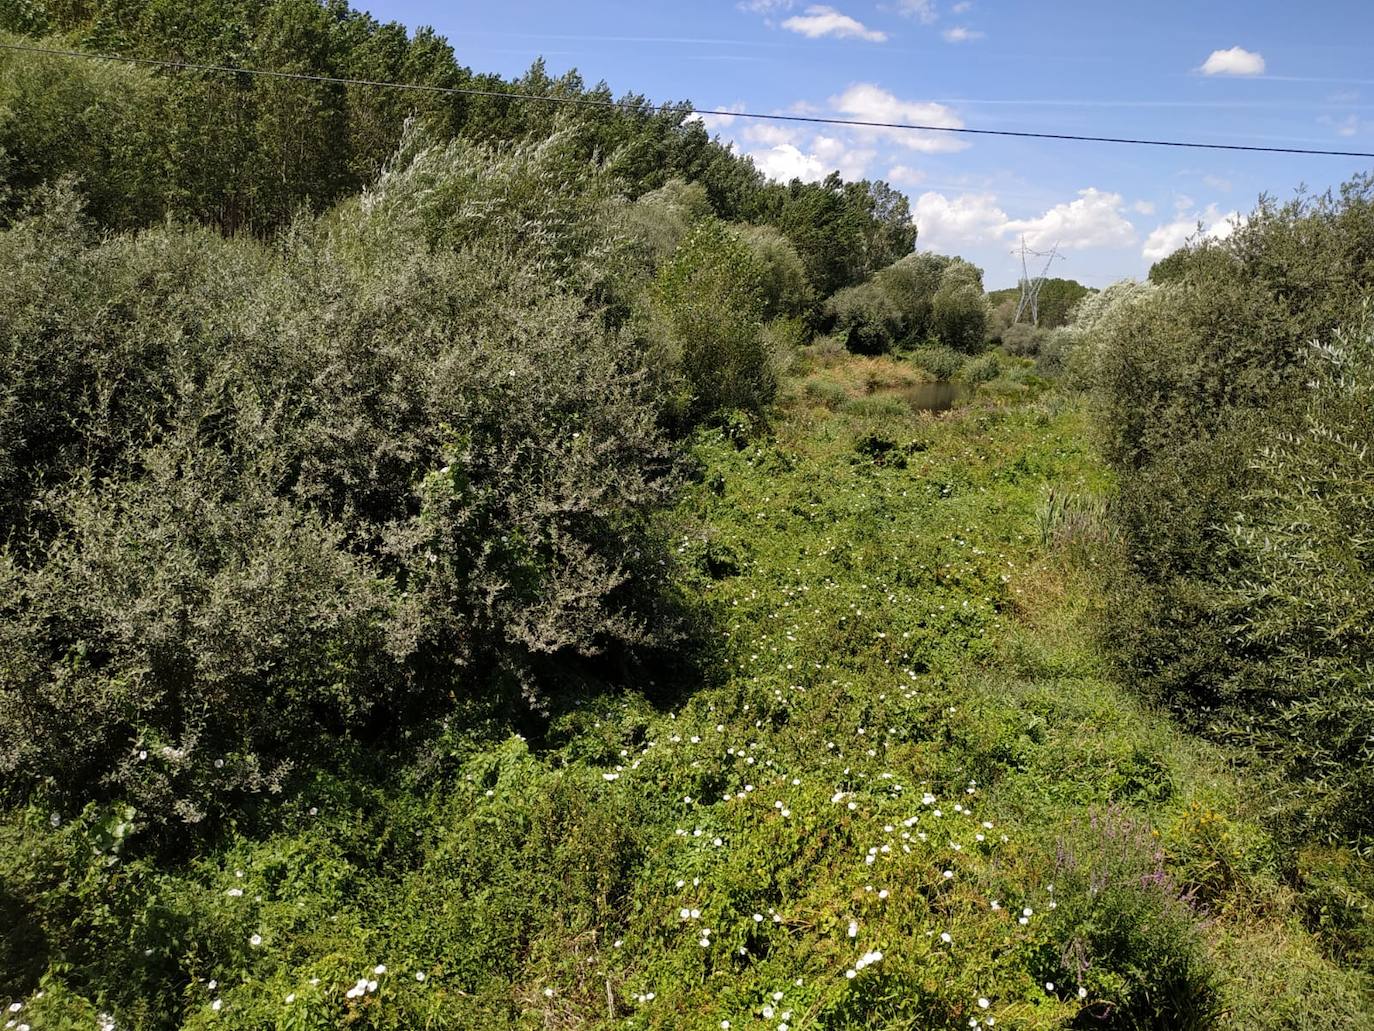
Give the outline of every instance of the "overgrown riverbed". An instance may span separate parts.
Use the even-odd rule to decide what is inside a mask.
[[[393,768],[344,768],[223,834],[218,848],[174,870],[120,857],[122,832],[100,811],[53,828],[44,812],[19,813],[3,829],[4,878],[30,900],[13,911],[34,926],[34,952],[6,960],[21,965],[60,951],[70,965],[21,1011],[32,1026],[91,1026],[101,1008],[120,1009],[122,1026],[171,1022],[193,1027],[845,1028],[1057,1027],[1093,1015],[1116,1027],[1357,1027],[1367,1019],[1356,981],[1321,958],[1266,865],[1266,839],[1245,816],[1246,793],[1219,756],[1185,740],[1115,685],[1094,633],[1113,549],[1089,522],[1058,528],[1047,495],[1099,498],[1108,486],[1080,403],[1022,376],[999,380],[970,405],[942,415],[912,413],[895,387],[856,388],[853,358],[808,359],[771,431],[703,430],[694,448],[701,467],[675,522],[695,607],[714,616],[719,655],[687,686],[587,685],[532,729],[476,712]]]

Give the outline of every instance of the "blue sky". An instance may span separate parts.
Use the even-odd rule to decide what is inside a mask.
[[[434,27],[450,39],[461,61],[477,70],[516,76],[542,55],[554,75],[576,67],[589,83],[605,79],[617,94],[633,90],[657,100],[689,100],[699,107],[973,127],[1374,151],[1374,3],[1364,0],[1285,2],[1054,0],[1040,4],[1001,0],[750,0],[667,4],[624,0],[518,0],[448,3],[431,0],[361,0],[380,19]],[[1374,166],[1371,159],[1245,154],[799,126],[717,117],[709,126],[775,178],[817,178],[836,168],[849,177],[884,178],[910,196],[923,248],[962,255],[985,267],[989,288],[1015,284],[1020,265],[1010,253],[1024,235],[1029,246],[1065,252],[1054,272],[1096,286],[1143,273],[1202,224],[1219,235],[1264,192],[1286,199],[1301,184],[1320,191]]]

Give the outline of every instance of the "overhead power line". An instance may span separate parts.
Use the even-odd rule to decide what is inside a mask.
[[[812,116],[701,109],[687,106],[685,114],[851,127],[1061,141],[1100,143],[1184,149],[1362,158],[1374,158],[1374,152],[1367,152],[1158,139],[1102,136],[1000,129],[988,129]],[[604,109],[640,111],[641,107],[631,102],[579,97],[565,97],[343,77],[93,53],[6,43],[0,43],[0,49],[65,58],[118,62],[169,69],[252,76],[350,86],[360,86]]]

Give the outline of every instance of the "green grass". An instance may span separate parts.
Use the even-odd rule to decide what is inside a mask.
[[[120,1026],[218,1027],[741,1028],[1052,1028],[1111,1013],[1107,1027],[1370,1027],[1364,984],[1322,955],[1271,868],[1270,849],[1224,756],[1188,740],[1116,684],[1096,633],[1111,550],[1041,532],[1048,494],[1100,500],[1110,487],[1079,404],[1033,385],[999,390],[942,417],[874,401],[906,380],[889,368],[832,356],[800,377],[770,433],[750,440],[704,432],[694,446],[705,473],[684,500],[675,529],[691,595],[714,619],[719,658],[699,684],[585,684],[538,726],[515,726],[474,710],[391,768],[348,764],[223,834],[220,847],[170,870],[137,855],[137,830],[114,862],[91,851],[109,814],[94,811],[53,828],[46,813],[14,812],[0,830],[0,895],[45,942],[14,959],[51,965],[42,998],[25,997],[32,1027],[94,1026],[96,1012],[114,1012]]]

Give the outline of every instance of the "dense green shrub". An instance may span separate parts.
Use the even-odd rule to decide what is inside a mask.
[[[1286,774],[1281,804],[1285,822],[1308,834],[1364,840],[1374,837],[1374,537],[1374,452],[1374,325],[1368,319],[1313,349],[1290,417],[1274,419],[1261,433],[1240,512],[1230,526],[1241,574],[1223,583],[1220,603],[1236,613],[1246,657],[1256,659],[1227,685],[1227,704],[1268,715],[1253,726],[1256,743]]]
[[[838,292],[826,301],[825,316],[835,331],[845,335],[850,352],[869,355],[885,353],[900,345],[918,345],[930,338],[968,353],[981,347],[986,317],[986,305],[982,298],[981,271],[961,259],[925,253],[909,255],[876,273],[868,282]],[[976,345],[970,342],[976,332]]]
[[[932,302],[932,331],[935,337],[947,346],[966,354],[978,353],[984,346],[989,315],[988,305],[984,295],[981,270],[961,259],[953,259],[941,273],[940,284]]]
[[[760,412],[776,392],[776,379],[762,331],[763,299],[763,272],[752,250],[723,224],[713,220],[701,224],[689,234],[671,260],[660,269],[649,297],[651,328],[658,363],[679,371],[685,393],[680,401],[681,416],[691,422],[733,409]]]
[[[1000,338],[1001,344],[1010,354],[1018,356],[1033,356],[1037,355],[1043,342],[1049,335],[1048,331],[1039,329],[1026,321],[1010,326],[1002,332]]]
[[[374,184],[361,195],[358,225],[362,242],[383,257],[394,242],[405,250],[421,244],[437,250],[486,249],[494,253],[516,256],[556,287],[591,294],[622,258],[623,242],[606,231],[614,186],[599,167],[581,157],[576,125],[561,129],[545,138],[490,147],[461,138],[437,145],[412,122],[396,154]]]
[[[1212,731],[1260,745],[1291,776],[1277,792],[1285,828],[1357,841],[1369,835],[1367,721],[1370,692],[1362,641],[1364,556],[1352,527],[1362,523],[1359,456],[1370,430],[1357,414],[1368,350],[1353,329],[1312,365],[1310,342],[1336,340],[1339,326],[1359,323],[1365,297],[1374,289],[1374,180],[1361,177],[1334,195],[1300,198],[1281,206],[1266,200],[1226,241],[1195,244],[1160,286],[1115,288],[1083,301],[1077,326],[1089,336],[1090,370],[1102,405],[1105,453],[1120,475],[1117,504],[1133,571],[1113,609],[1112,633],[1126,667],[1137,681]]]
[[[901,335],[904,324],[904,313],[893,296],[874,281],[839,291],[826,301],[826,314],[838,333],[843,334],[846,348],[854,354],[873,355],[882,354],[891,350],[895,339]]]
[[[672,180],[659,189],[645,194],[632,203],[625,204],[622,214],[625,231],[644,271],[649,275],[672,256],[694,223],[712,214],[706,190],[698,184],[687,184],[680,180]]]
[[[1068,387],[1079,387],[1083,385],[1083,374],[1079,371],[1084,355],[1082,345],[1086,339],[1084,335],[1069,328],[1059,328],[1048,333],[1040,340],[1036,357],[1036,368],[1043,375],[1063,381]]]
[[[813,303],[813,295],[806,277],[805,269],[795,248],[787,238],[771,226],[749,226],[740,230],[741,237],[751,251],[759,268],[763,319],[768,320],[783,318],[794,318],[808,314]]]
[[[48,794],[62,810],[102,796],[129,799],[150,822],[222,813],[244,792],[277,790],[292,767],[340,736],[377,734],[458,696],[518,691],[541,705],[534,674],[550,661],[620,652],[664,640],[672,625],[659,603],[669,571],[649,521],[675,492],[674,453],[660,432],[660,398],[638,355],[558,281],[595,281],[596,241],[577,235],[590,201],[577,189],[577,165],[539,164],[539,149],[506,155],[461,146],[417,153],[412,166],[396,169],[363,204],[317,226],[302,223],[275,251],[175,227],[101,241],[87,232],[69,193],[0,235],[0,403],[5,551],[0,554],[0,766],[9,795]],[[485,178],[503,192],[483,221],[468,216]],[[530,229],[551,224],[587,245],[576,255]]]
[[[1098,810],[1058,842],[1053,885],[1054,909],[1051,920],[1054,949],[1042,957],[1040,973],[1053,990],[1070,999],[1082,997],[1084,1025],[1127,1029],[1205,1029],[1215,1027],[1221,1010],[1220,981],[1208,954],[1194,913],[1166,867],[1164,852],[1146,825],[1119,809]]]
[[[953,379],[959,372],[967,359],[964,355],[950,348],[936,344],[928,344],[911,351],[910,359],[913,363],[931,373],[938,380],[945,381]]]
[[[1002,366],[996,353],[988,353],[969,360],[962,365],[958,374],[959,381],[972,385],[990,382],[1000,374]]]

